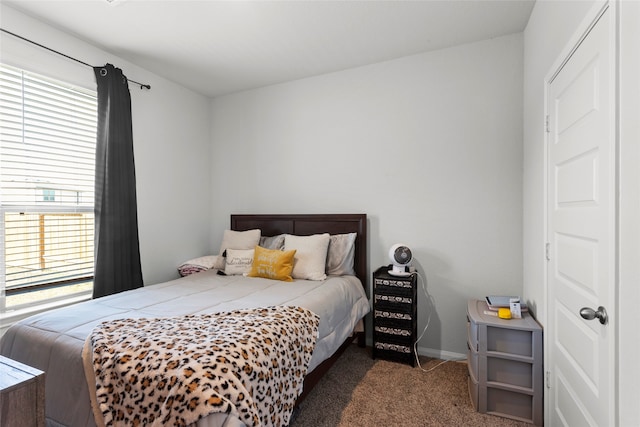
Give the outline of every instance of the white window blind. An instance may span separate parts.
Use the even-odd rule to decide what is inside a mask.
[[[5,284],[6,306],[35,303],[39,300],[59,297],[90,287],[93,274],[93,217],[97,105],[96,92],[82,89],[15,68],[0,64],[0,209],[2,256],[0,271]],[[77,287],[78,283],[85,283],[85,288]]]

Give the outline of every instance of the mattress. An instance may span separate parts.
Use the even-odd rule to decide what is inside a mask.
[[[334,353],[353,331],[358,323],[369,312],[369,304],[360,280],[353,276],[330,277],[323,281],[298,280],[287,282],[239,276],[220,276],[214,269],[171,281],[93,300],[34,316],[17,323],[7,330],[0,343],[0,354],[44,371],[46,375],[46,416],[48,425],[87,426],[95,425],[82,363],[82,348],[86,339],[97,324],[104,321],[128,318],[152,318],[193,314],[205,314],[278,305],[300,306],[311,310],[320,317],[319,335],[309,366],[309,372]],[[199,426],[240,425],[238,421],[216,416],[205,418],[199,422]]]

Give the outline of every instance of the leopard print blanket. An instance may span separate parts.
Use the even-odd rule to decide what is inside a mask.
[[[223,313],[152,319],[127,319],[105,322],[97,326],[86,341],[83,356],[89,383],[96,422],[100,426],[120,425],[145,426],[188,425],[216,411],[235,415],[248,426],[285,426],[289,423],[295,401],[302,391],[303,382],[318,334],[319,316],[304,308],[279,306],[256,309],[239,310]]]

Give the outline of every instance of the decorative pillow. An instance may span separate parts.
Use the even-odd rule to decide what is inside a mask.
[[[273,236],[261,236],[260,239],[259,246],[267,249],[271,249],[284,250],[284,241],[285,237],[284,234]]]
[[[330,237],[328,233],[306,236],[300,236],[285,234],[285,250],[296,250],[294,266],[292,273],[292,277],[296,279],[319,280],[327,279],[325,270],[327,253]]]
[[[227,275],[237,275],[246,274],[251,271],[254,255],[254,249],[229,249],[226,250],[226,262],[224,272]]]
[[[349,234],[331,235],[328,250],[326,264],[326,275],[355,275],[354,265],[356,233],[347,233]]]
[[[267,249],[257,246],[255,248],[253,263],[248,276],[253,277],[260,277],[277,280],[288,281],[293,281],[291,274],[293,268],[294,257],[296,252],[295,250],[286,251]]]
[[[177,267],[179,273],[182,277],[198,272],[207,270],[213,268],[217,261],[218,257],[217,255],[210,255],[196,258],[186,261]]]
[[[215,268],[220,269],[225,269],[225,264],[224,253],[226,249],[253,249],[259,242],[261,232],[258,228],[253,230],[243,231],[225,230],[220,248],[218,261],[215,265]]]

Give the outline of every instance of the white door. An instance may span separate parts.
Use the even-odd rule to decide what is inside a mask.
[[[607,7],[547,86],[548,142],[547,236],[549,244],[547,279],[547,324],[545,328],[547,360],[547,381],[546,398],[548,419],[551,426],[615,426],[615,330],[616,228],[615,224],[616,202],[615,163],[616,159],[614,57],[612,30],[612,12]],[[603,319],[606,310],[609,319]]]

